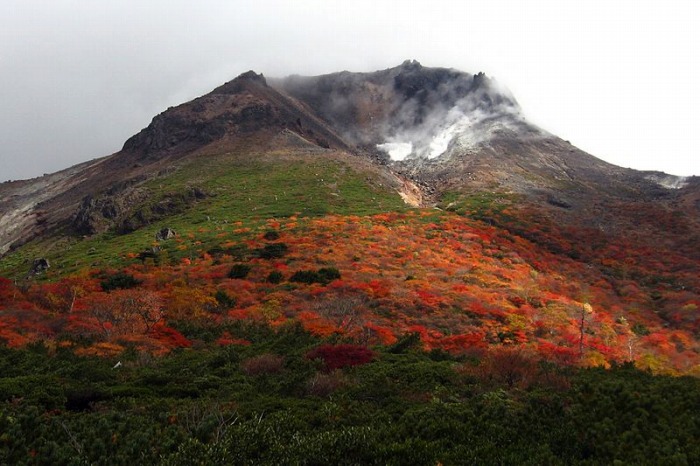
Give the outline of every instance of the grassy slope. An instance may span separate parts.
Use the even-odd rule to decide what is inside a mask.
[[[211,195],[191,206],[183,212],[158,220],[130,234],[120,235],[110,232],[83,239],[66,236],[56,236],[31,242],[0,260],[0,276],[19,278],[25,276],[34,257],[47,257],[52,265],[51,275],[67,275],[85,268],[119,267],[123,265],[125,254],[142,251],[152,245],[156,231],[165,226],[175,229],[181,236],[195,235],[205,246],[209,243],[214,244],[215,226],[239,222],[254,227],[271,218],[314,217],[329,214],[341,214],[366,215],[389,211],[403,211],[406,207],[398,194],[390,185],[392,180],[385,179],[377,169],[360,159],[354,160],[329,152],[313,155],[278,153],[257,154],[251,153],[200,157],[178,168],[175,172],[149,182],[145,187],[150,193],[149,200],[133,209],[146,209],[173,193],[178,193],[196,187]]]

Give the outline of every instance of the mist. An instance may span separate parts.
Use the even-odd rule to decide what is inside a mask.
[[[162,110],[204,94],[250,68],[267,76],[314,75],[344,70],[371,71],[395,66],[407,59],[417,59],[425,66],[451,67],[471,73],[483,71],[511,89],[529,120],[597,156],[625,167],[662,170],[678,175],[700,174],[695,109],[700,108],[700,95],[695,91],[700,72],[694,65],[698,50],[694,25],[698,23],[698,7],[692,2],[670,2],[661,8],[648,3],[619,2],[604,9],[596,5],[565,6],[556,1],[522,2],[499,0],[476,6],[453,1],[409,2],[239,1],[205,0],[196,4],[179,0],[77,2],[66,0],[5,0],[0,9],[0,181],[34,177],[119,151],[124,141],[144,127]],[[451,125],[437,123],[425,131],[450,132]],[[432,137],[437,146],[426,150],[439,152],[442,134]],[[453,124],[466,124],[455,110]],[[399,142],[404,136],[397,132],[392,138]]]
[[[442,83],[429,100],[412,98],[405,102],[395,111],[399,118],[387,121],[383,126],[381,137],[386,141],[376,146],[384,151],[394,160],[417,159],[435,159],[443,155],[453,145],[457,145],[463,150],[473,150],[493,136],[495,131],[507,129],[518,133],[523,126],[524,120],[519,106],[508,90],[487,77],[482,75],[472,78],[468,83],[463,82],[467,76]]]

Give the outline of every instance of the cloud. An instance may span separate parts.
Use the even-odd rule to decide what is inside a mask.
[[[351,2],[243,0],[239,1],[205,0],[196,3],[182,0],[109,0],[79,3],[73,0],[3,0],[0,9],[0,179],[34,176],[117,151],[126,139],[148,124],[152,117],[166,108],[197,96],[251,68],[270,77],[296,73],[312,75],[344,70],[367,71],[392,67],[407,58],[416,58],[426,66],[452,67],[470,72],[485,71],[513,89],[528,115],[544,127],[596,154],[625,165],[663,168],[677,159],[677,174],[699,173],[694,109],[700,108],[700,95],[695,90],[700,71],[694,65],[697,54],[696,26],[700,6],[695,2],[673,2],[673,7],[651,3],[579,4],[545,1],[523,2],[500,0],[476,3],[441,0],[408,2],[359,0]]]

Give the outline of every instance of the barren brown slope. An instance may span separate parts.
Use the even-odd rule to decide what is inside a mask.
[[[399,171],[440,191],[448,191],[456,189],[477,190],[497,185],[506,190],[521,193],[537,193],[542,190],[561,191],[586,191],[592,195],[607,194],[615,196],[642,195],[654,197],[659,194],[658,183],[648,180],[645,173],[614,166],[580,150],[570,144],[532,124],[525,118],[515,98],[495,81],[480,73],[475,75],[451,69],[425,67],[414,61],[407,61],[397,67],[369,73],[344,72],[312,77],[293,76],[272,82],[273,86],[305,103],[348,140]],[[411,144],[412,152],[400,160],[392,160],[381,146],[387,143]]]

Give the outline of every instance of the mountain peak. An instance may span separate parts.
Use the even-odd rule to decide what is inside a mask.
[[[250,90],[250,87],[268,87],[267,82],[262,73],[259,74],[252,70],[246,72],[241,74],[232,80],[214,89],[210,94],[238,94],[245,90]]]
[[[414,59],[406,59],[400,66],[400,68],[405,69],[418,69],[422,68],[422,66],[420,62]]]
[[[490,85],[492,80],[483,72],[479,72],[473,77],[472,88],[475,89],[484,86],[488,86]]]
[[[411,161],[420,165],[426,160],[439,159],[445,161],[453,156],[457,149],[460,153],[477,148],[489,142],[499,130],[507,129],[515,131],[524,127],[533,128],[521,116],[518,104],[509,92],[483,73],[474,75],[449,68],[425,67],[415,60],[407,60],[398,66],[371,73],[337,73],[315,77],[294,76],[272,83],[314,109],[352,144],[368,149],[387,161]]]
[[[249,80],[256,81],[262,83],[266,85],[267,84],[265,79],[262,73],[257,73],[252,70],[247,71],[241,74],[236,78],[234,79],[241,80]]]

